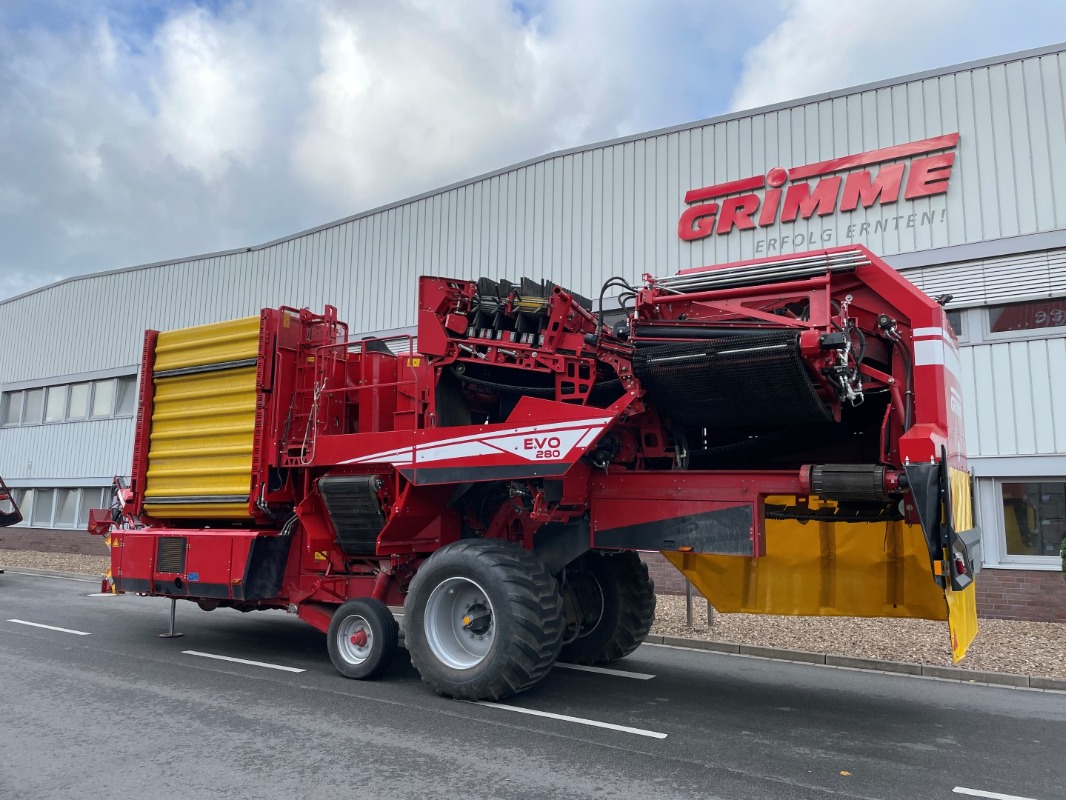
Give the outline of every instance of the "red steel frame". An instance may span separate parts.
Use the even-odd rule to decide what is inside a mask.
[[[419,564],[436,549],[459,539],[466,525],[482,536],[507,538],[533,550],[537,533],[545,523],[573,524],[588,519],[592,546],[644,548],[609,534],[634,523],[649,524],[731,509],[751,516],[750,537],[739,554],[762,555],[763,498],[810,493],[809,467],[783,470],[677,470],[667,431],[632,370],[633,343],[612,337],[573,296],[556,286],[543,302],[544,327],[532,341],[486,337],[470,325],[477,299],[476,284],[465,280],[422,278],[419,297],[419,353],[394,356],[375,349],[376,340],[348,341],[332,306],[322,316],[293,309],[263,310],[257,374],[256,435],[247,526],[198,528],[177,520],[148,518],[143,512],[151,428],[155,331],[146,332],[131,486],[121,521],[110,527],[115,588],[253,608],[286,607],[323,631],[335,606],[351,597],[370,597],[399,605]],[[891,395],[880,430],[887,489],[895,489],[907,464],[936,461],[945,446],[952,465],[963,469],[958,379],[949,362],[956,347],[942,308],[863,248],[836,248],[813,254],[829,263],[836,254],[860,254],[865,263],[856,269],[758,285],[676,293],[651,280],[635,294],[634,336],[645,322],[682,329],[714,325],[800,329],[802,350],[815,379],[838,355],[819,346],[819,336],[843,324],[839,304],[845,296],[856,325],[876,332],[880,315],[890,315],[903,348],[915,359],[910,377],[904,359],[891,357],[888,372],[867,364],[861,371],[865,385]],[[541,386],[554,387],[555,399],[522,397],[504,420],[447,426],[440,390],[444,370],[487,367],[535,377]],[[385,522],[373,554],[352,557],[342,551],[316,482],[325,475],[377,476]],[[252,543],[282,536],[291,537],[279,590],[270,597],[245,600]],[[459,487],[506,483],[516,492],[486,519],[475,519],[454,502]],[[182,573],[158,572],[159,538],[184,537],[187,555]],[[598,374],[618,382],[618,397],[601,408],[589,402]],[[695,276],[751,265],[788,265],[793,255],[680,272]],[[807,301],[809,318],[792,320],[778,312],[783,301]],[[595,467],[595,455],[609,434],[617,444],[609,462]],[[839,420],[841,400],[821,385],[819,389]],[[520,298],[511,296],[500,313],[521,313]],[[93,519],[95,533],[107,528],[103,517]],[[905,417],[913,424],[901,434]]]

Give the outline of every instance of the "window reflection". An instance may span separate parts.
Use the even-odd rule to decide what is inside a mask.
[[[1002,495],[1007,555],[1046,556],[1057,556],[1066,530],[1066,482],[1037,482],[1017,483],[1003,482]]]

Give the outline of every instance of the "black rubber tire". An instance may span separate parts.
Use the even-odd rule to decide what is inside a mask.
[[[498,699],[521,692],[537,683],[550,671],[556,660],[562,643],[563,625],[562,604],[557,583],[537,558],[519,545],[500,540],[467,539],[442,547],[422,564],[411,583],[405,603],[405,638],[411,660],[425,682],[440,694],[464,700]],[[427,603],[436,588],[456,578],[474,582],[490,602],[492,637],[480,662],[468,668],[456,668],[441,660],[430,645],[427,635]]]
[[[602,593],[602,613],[596,625],[563,646],[559,659],[565,662],[586,665],[603,664],[623,658],[633,652],[646,638],[655,618],[656,598],[654,586],[646,565],[635,552],[606,553],[590,552],[584,556],[583,570],[597,582]]]
[[[327,646],[331,661],[340,674],[351,679],[369,679],[379,675],[390,666],[397,649],[399,637],[397,622],[389,608],[381,601],[371,598],[362,598],[345,602],[334,613],[327,632]],[[351,634],[345,630],[355,626],[363,626],[369,633],[370,650],[365,656],[356,656],[341,640]]]

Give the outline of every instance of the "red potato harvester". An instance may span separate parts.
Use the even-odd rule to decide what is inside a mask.
[[[398,629],[388,605],[404,605],[406,646],[423,679],[441,693],[465,699],[500,698],[536,684],[558,660],[594,665],[622,658],[641,644],[653,621],[656,595],[638,551],[660,551],[722,612],[948,619],[955,659],[962,657],[977,631],[973,576],[980,563],[964,449],[957,344],[941,306],[864,248],[847,247],[679,272],[635,287],[613,277],[600,294],[620,288],[624,319],[610,326],[586,299],[548,282],[420,278],[417,351],[410,340],[352,339],[334,310],[266,309],[258,317],[146,335],[131,486],[117,485],[113,508],[91,512],[90,531],[109,537],[112,566],[105,583],[112,591],[191,599],[202,608],[285,609],[326,633],[330,659],[344,676],[369,679],[386,669],[397,646]]]

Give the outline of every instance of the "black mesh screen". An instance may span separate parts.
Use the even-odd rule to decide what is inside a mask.
[[[176,573],[180,574],[185,572],[186,546],[188,540],[184,537],[175,537],[164,536],[157,539],[157,551],[156,572],[165,573]]]
[[[830,412],[818,397],[799,351],[799,333],[791,331],[770,331],[695,342],[642,346],[634,357],[634,370],[658,410],[680,427],[732,428],[749,426],[772,427],[825,421],[831,418]]]

